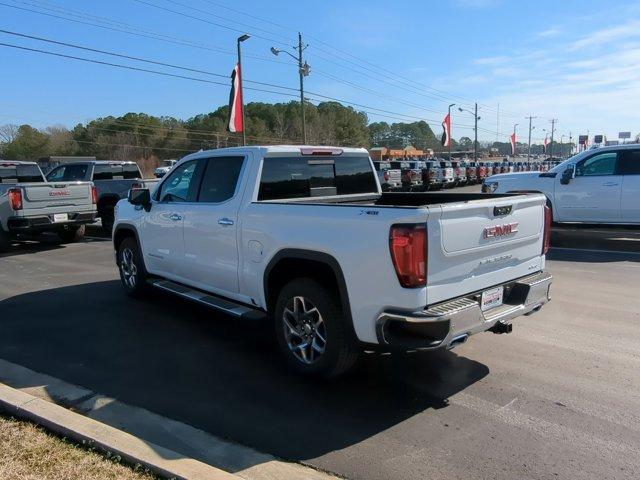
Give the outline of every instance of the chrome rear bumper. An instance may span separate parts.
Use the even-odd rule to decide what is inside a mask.
[[[378,341],[381,345],[397,346],[407,348],[431,349],[443,347],[451,348],[465,341],[470,335],[489,330],[499,333],[511,331],[504,326],[517,316],[530,314],[538,310],[550,300],[550,288],[553,278],[549,273],[540,272],[502,284],[505,289],[504,304],[483,312],[480,306],[480,297],[482,292],[477,292],[431,306],[423,310],[411,312],[385,311],[378,318],[376,326]]]

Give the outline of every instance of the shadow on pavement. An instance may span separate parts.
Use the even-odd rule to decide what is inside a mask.
[[[552,247],[615,251],[635,253],[640,253],[640,229],[631,227],[618,227],[614,226],[610,227],[586,226],[562,226],[553,228],[551,240]]]
[[[413,353],[395,356],[368,354],[352,374],[335,382],[301,378],[286,371],[280,362],[269,324],[243,322],[217,314],[179,299],[157,293],[142,301],[126,298],[117,280],[47,290],[13,297],[0,302],[0,357],[9,361],[188,424],[222,437],[292,460],[307,460],[361,442],[425,410],[445,407],[449,397],[486,376],[489,371],[485,365],[449,352],[433,354]]]

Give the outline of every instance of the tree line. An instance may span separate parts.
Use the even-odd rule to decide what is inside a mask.
[[[153,163],[163,159],[179,158],[193,151],[241,145],[241,134],[227,132],[228,106],[222,106],[212,112],[202,114],[183,120],[168,116],[154,116],[142,113],[130,113],[120,116],[101,117],[70,129],[59,125],[39,129],[27,124],[0,126],[0,158],[18,160],[35,160],[50,156],[94,156],[99,159],[144,161]],[[413,146],[419,149],[443,150],[439,140],[428,123],[421,121],[410,123],[369,122],[367,114],[336,102],[324,102],[317,105],[307,103],[305,107],[307,142],[311,144],[365,147],[383,146],[396,149]],[[302,136],[300,106],[297,101],[286,103],[271,103],[253,102],[245,105],[245,124],[247,144],[299,144]],[[453,142],[452,150],[473,150],[473,142],[467,137],[462,137],[459,142]],[[481,150],[497,147],[502,155],[510,152],[509,143],[481,143]],[[543,147],[531,146],[534,154]],[[559,146],[554,150],[559,153]]]

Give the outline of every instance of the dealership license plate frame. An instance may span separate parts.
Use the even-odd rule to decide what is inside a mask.
[[[69,214],[67,213],[54,213],[53,216],[53,222],[55,223],[59,223],[68,222],[69,220]]]
[[[497,307],[503,305],[504,301],[504,286],[499,286],[483,291],[481,295],[480,305],[483,312]]]

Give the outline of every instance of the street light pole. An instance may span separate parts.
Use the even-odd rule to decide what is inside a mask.
[[[529,126],[528,145],[527,162],[530,162],[531,152],[531,144],[532,124],[532,119],[534,119],[538,117],[529,116],[524,118],[528,118],[529,122]]]
[[[244,73],[242,69],[241,62],[241,43],[245,41],[251,37],[247,33],[237,38],[237,53],[239,77],[239,91],[241,107],[242,131],[242,145],[245,146],[246,144],[246,130],[245,126],[244,103],[242,82]]]

